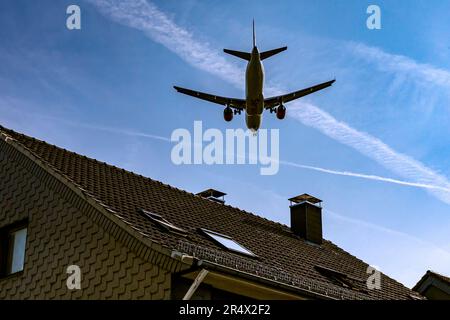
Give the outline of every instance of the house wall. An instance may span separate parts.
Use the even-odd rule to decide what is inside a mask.
[[[72,191],[37,164],[8,143],[0,139],[0,228],[27,218],[29,222],[25,256],[24,272],[0,279],[0,299],[170,299],[171,273],[175,267],[172,260],[162,257],[152,250],[132,242],[127,235],[123,235],[116,225],[106,228],[107,223],[99,223],[108,219],[97,218],[98,212]],[[68,276],[66,272],[69,265],[78,265],[81,270],[81,290],[68,290],[66,283]]]

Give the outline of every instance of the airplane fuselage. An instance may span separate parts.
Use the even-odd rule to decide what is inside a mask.
[[[260,53],[255,45],[251,54],[251,58],[247,66],[246,73],[246,124],[249,129],[255,132],[259,129],[262,119],[262,115],[264,108],[263,88],[264,84],[264,69],[260,57]]]

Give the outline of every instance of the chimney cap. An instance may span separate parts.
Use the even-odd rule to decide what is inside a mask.
[[[314,204],[319,204],[323,201],[319,199],[308,194],[304,193],[304,194],[293,197],[289,199],[288,200],[292,203],[298,204],[306,201],[307,202]]]
[[[222,197],[226,195],[226,193],[210,188],[210,189],[205,190],[196,194],[196,195],[207,198],[211,197],[218,198]]]
[[[225,197],[226,193],[213,189],[210,188],[210,189],[205,190],[196,194],[197,195],[209,200],[213,201],[223,204],[225,203],[224,195]]]

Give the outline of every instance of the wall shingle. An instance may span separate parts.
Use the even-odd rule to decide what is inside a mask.
[[[170,299],[170,272],[146,261],[117,240],[108,232],[88,218],[86,214],[73,206],[71,202],[76,201],[76,195],[70,193],[71,199],[50,189],[43,177],[42,170],[22,165],[27,162],[2,140],[0,142],[0,228],[28,217],[29,221],[24,272],[0,280],[0,299]],[[81,290],[69,290],[66,285],[67,276],[66,269],[71,264],[79,265],[82,273]],[[57,188],[57,183],[50,182],[51,186]]]

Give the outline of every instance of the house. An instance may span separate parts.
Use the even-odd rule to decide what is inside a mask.
[[[450,278],[435,272],[428,270],[422,278],[418,282],[413,288],[413,290],[419,293],[423,296],[430,300],[450,300]]]
[[[199,194],[193,194],[93,159],[63,149],[5,128],[0,127],[0,299],[281,299],[421,299],[420,295],[381,273],[379,288],[368,288],[368,265],[322,237],[322,209],[320,200],[306,194],[291,198],[291,206],[285,212],[291,215],[291,226],[277,223],[226,204],[223,198],[225,194],[216,190],[207,190]]]

